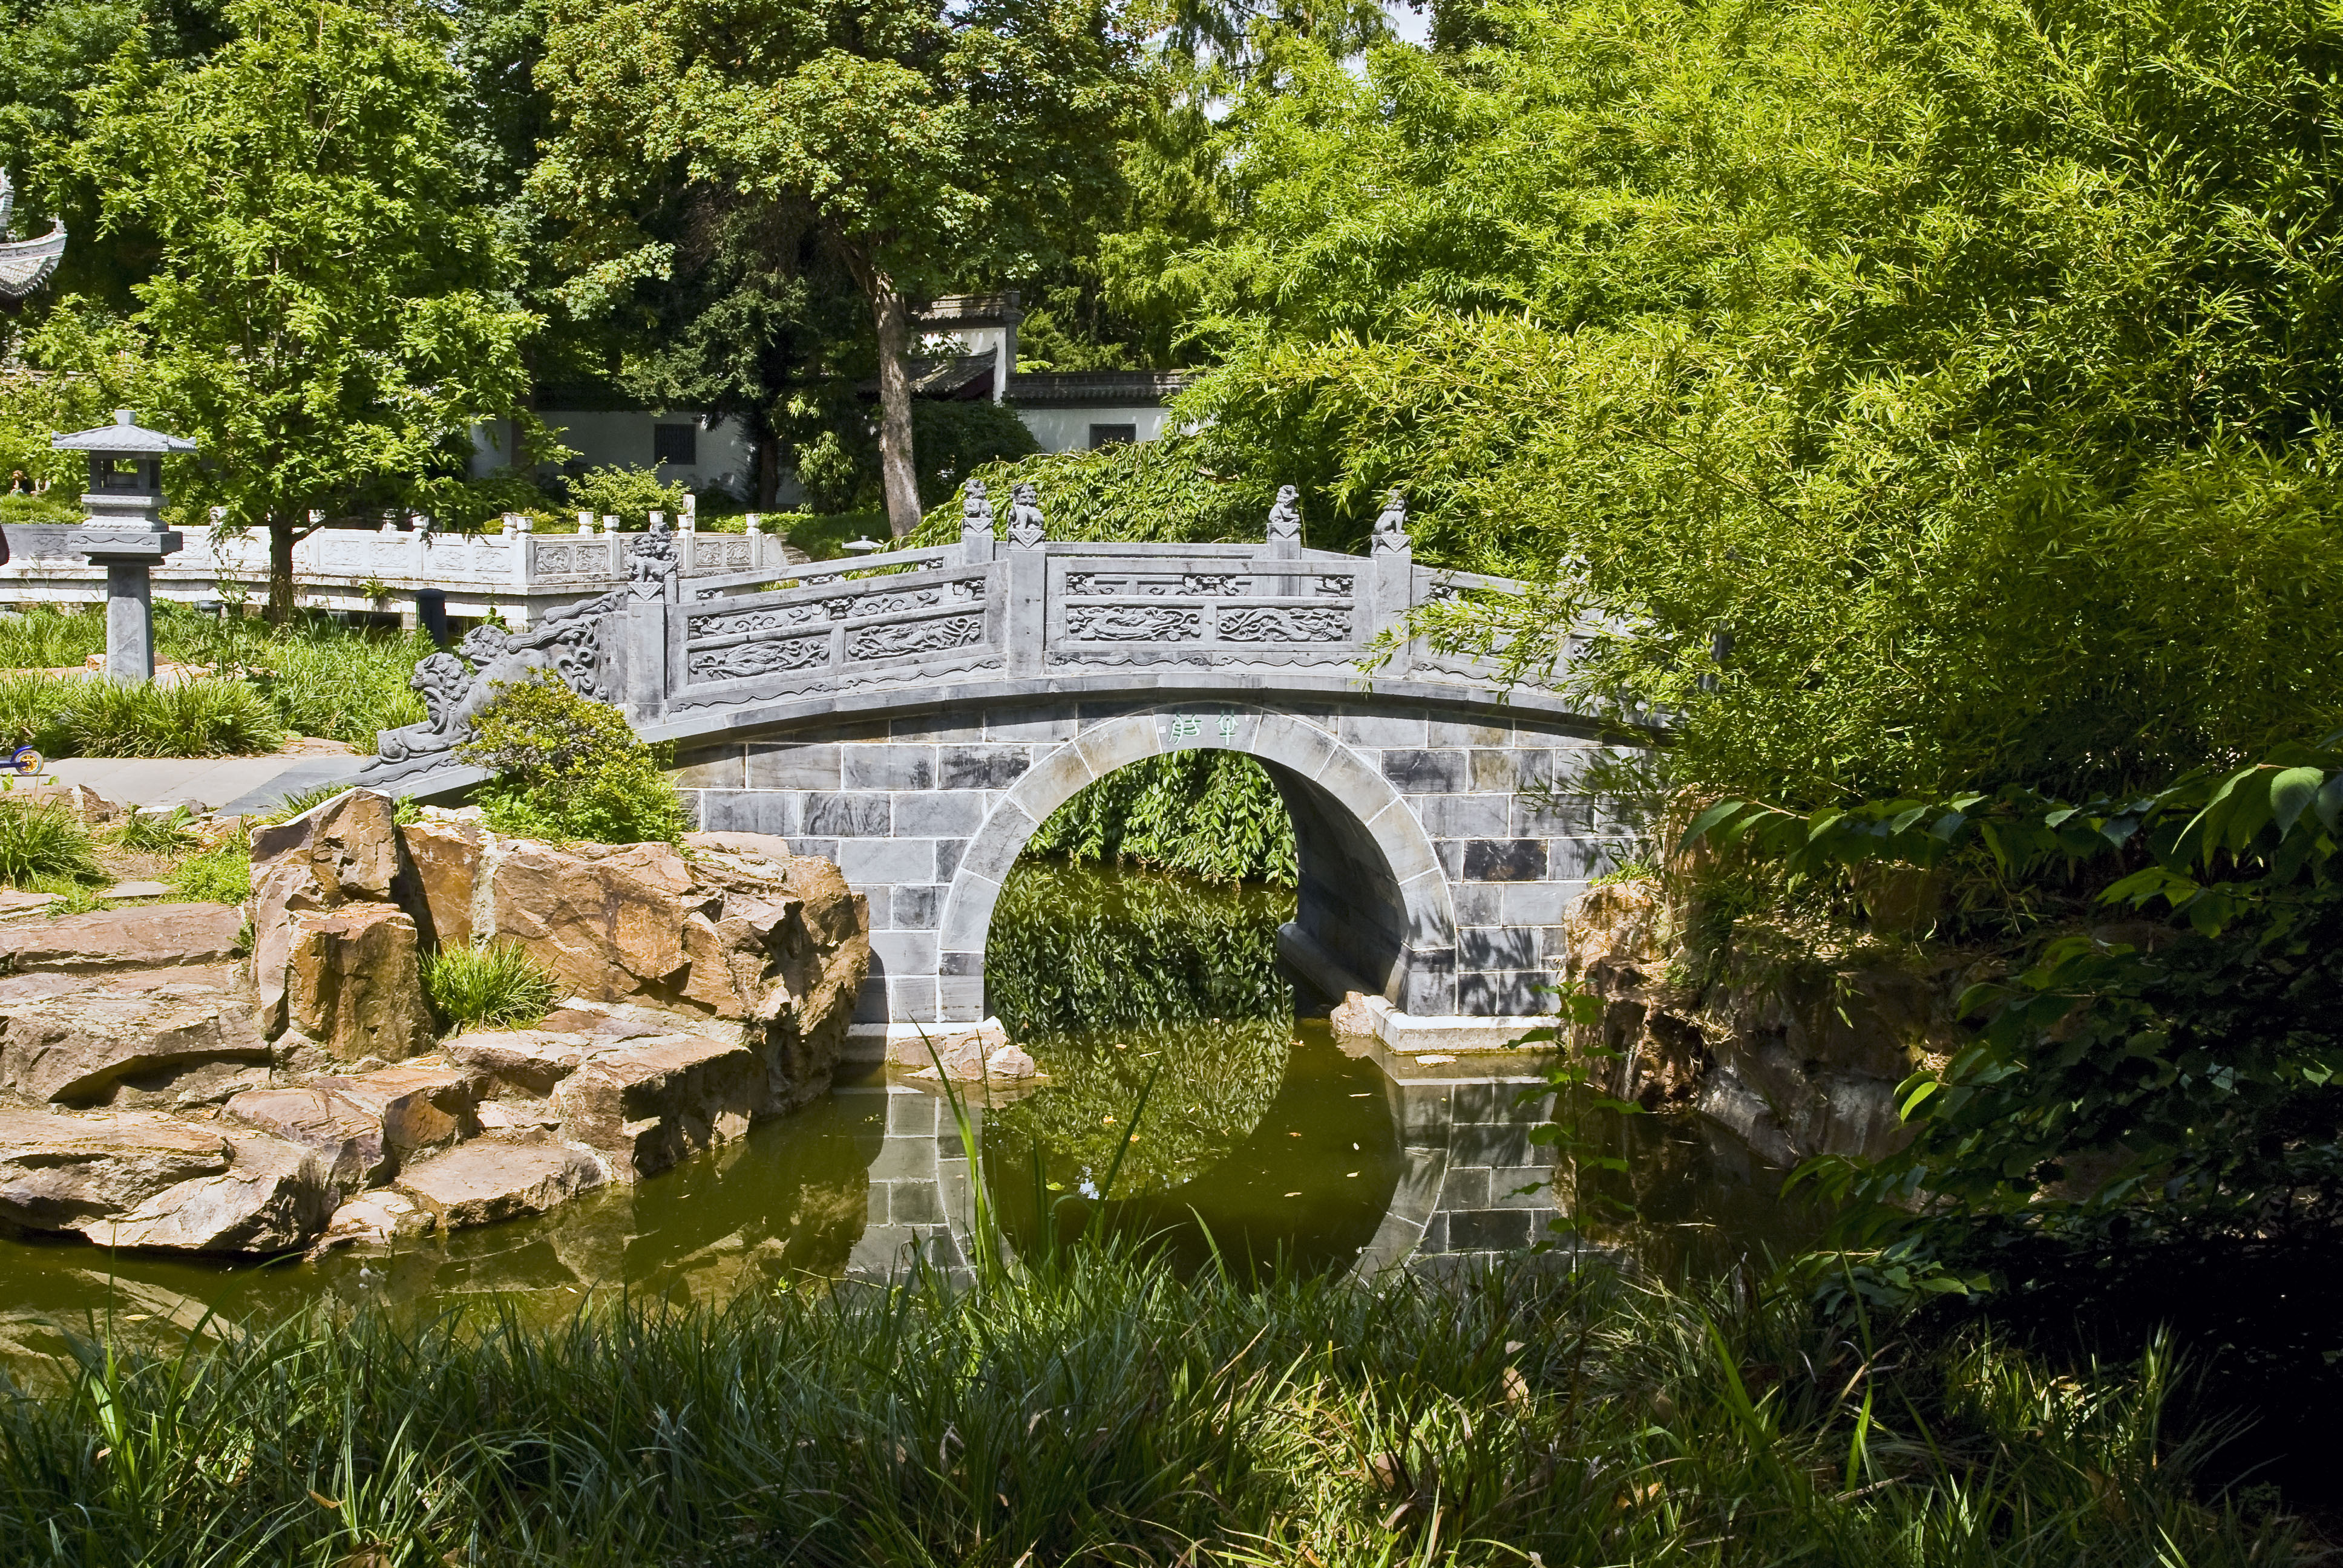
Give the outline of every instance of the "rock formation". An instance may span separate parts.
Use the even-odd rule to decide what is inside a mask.
[[[1689,950],[1678,936],[1679,919],[1655,882],[1644,880],[1593,888],[1568,918],[1569,975],[1602,1004],[1596,1041],[1617,1054],[1611,1090],[1650,1107],[1688,1106],[1733,1131],[1766,1160],[1784,1166],[1826,1152],[1875,1158],[1894,1151],[1906,1135],[1896,1111],[1895,1087],[1918,1066],[1941,1061],[1966,1042],[1953,1004],[1966,980],[1957,955],[1903,950],[1818,955],[1791,950],[1771,961],[1747,950],[1725,958]]]
[[[792,856],[785,841],[756,834],[688,835],[683,845],[562,846],[493,834],[469,812],[437,812],[402,827],[388,798],[356,789],[253,837],[254,892],[248,911],[207,905],[166,906],[0,925],[0,948],[15,971],[0,976],[0,1229],[81,1235],[109,1245],[233,1252],[394,1241],[534,1212],[600,1186],[659,1171],[825,1091],[869,959],[867,913],[830,863]],[[421,958],[436,945],[513,943],[555,976],[568,1000],[534,1029],[470,1030],[438,1042],[421,980]]]

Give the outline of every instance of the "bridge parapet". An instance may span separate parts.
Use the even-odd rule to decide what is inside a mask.
[[[960,543],[801,568],[777,586],[769,573],[699,581],[689,603],[672,593],[633,602],[626,639],[635,650],[625,698],[631,719],[645,728],[671,729],[700,714],[824,692],[876,694],[989,676],[1019,679],[1149,668],[1350,678],[1372,657],[1386,678],[1407,675],[1413,660],[1399,631],[1413,607],[1468,589],[1514,591],[1504,579],[1416,568],[1397,498],[1385,509],[1370,558],[1304,549],[1276,517],[1261,544],[1178,544],[1048,540],[1030,487],[1022,487],[1008,538],[997,541],[980,484]],[[1485,673],[1443,659],[1435,673],[1485,679]]]

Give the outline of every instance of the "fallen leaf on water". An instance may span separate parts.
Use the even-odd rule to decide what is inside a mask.
[[[1348,1178],[1355,1178],[1361,1174],[1356,1171],[1345,1173]]]
[[[1303,1194],[1299,1191],[1286,1192],[1283,1196],[1290,1199],[1301,1196]]]

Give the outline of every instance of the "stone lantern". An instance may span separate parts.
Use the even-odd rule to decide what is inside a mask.
[[[183,536],[160,526],[162,457],[196,450],[194,442],[137,427],[129,409],[117,409],[114,425],[53,437],[53,448],[87,452],[90,465],[89,490],[83,498],[87,524],[67,534],[66,549],[107,567],[107,677],[119,681],[148,681],[154,675],[150,569],[155,563],[183,548]]]

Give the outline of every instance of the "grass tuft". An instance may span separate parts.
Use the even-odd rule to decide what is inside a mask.
[[[484,940],[467,947],[443,949],[426,954],[422,961],[423,981],[432,1008],[446,1024],[456,1029],[478,1024],[504,1027],[524,1027],[543,1018],[560,1000],[561,990],[555,979],[523,949],[515,943],[494,943]]]
[[[196,757],[265,754],[283,744],[285,733],[266,702],[251,687],[235,680],[193,680],[165,687],[156,683],[125,684],[97,678],[71,682],[57,710],[56,725],[74,751],[84,756],[154,757]]]
[[[133,806],[128,816],[110,832],[112,842],[127,851],[162,855],[176,854],[192,848],[196,840],[192,826],[192,811],[183,804],[166,813],[148,811]]]
[[[0,800],[0,879],[16,888],[31,888],[38,884],[95,882],[106,877],[96,858],[94,841],[82,823],[58,800],[31,804]]]

